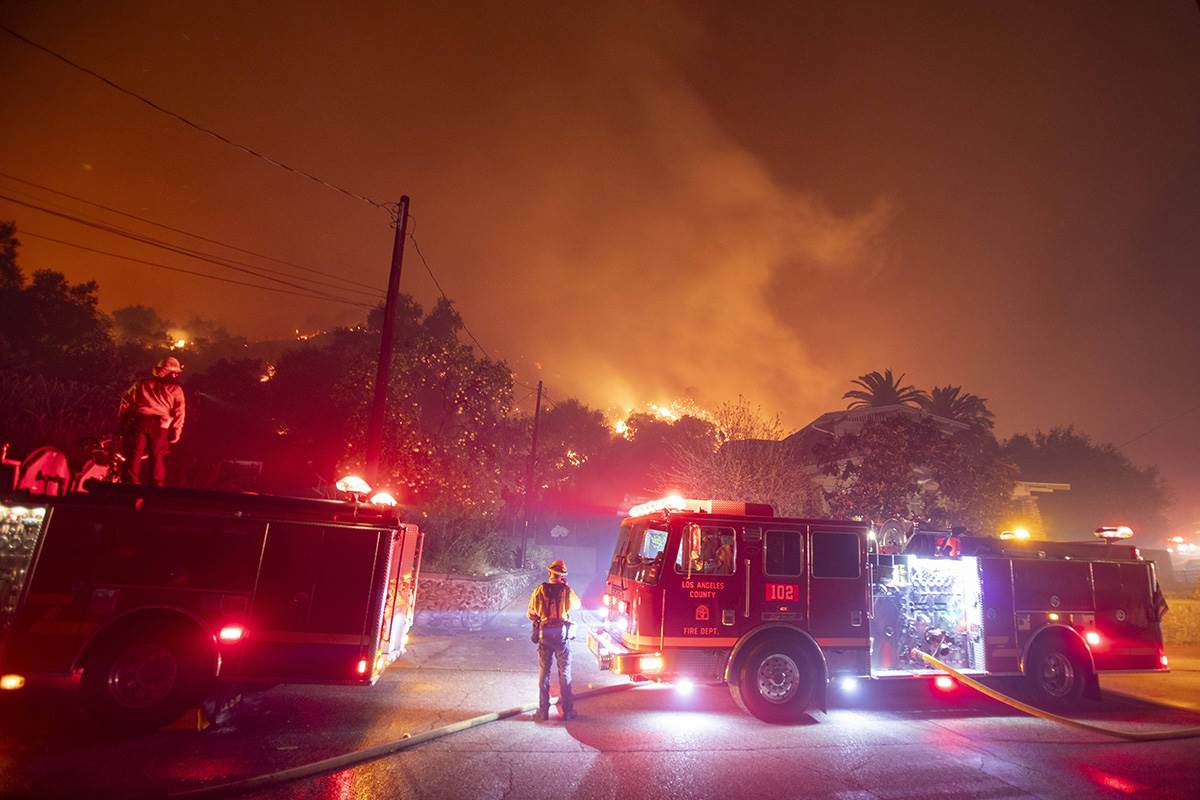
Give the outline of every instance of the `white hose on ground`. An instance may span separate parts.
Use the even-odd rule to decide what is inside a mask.
[[[1132,741],[1157,741],[1200,737],[1200,728],[1188,728],[1172,730],[1146,732],[1126,731],[1089,724],[1043,710],[1003,694],[965,675],[930,655],[918,650],[913,650],[930,665],[947,673],[960,682],[993,699],[1032,716],[1078,729]]]
[[[172,793],[168,798],[202,798],[230,796],[264,789],[285,783],[338,771],[370,761],[379,759],[449,735],[492,722],[517,716],[537,709],[537,702],[500,711],[484,714],[414,735],[300,766],[230,782]],[[610,686],[574,693],[574,699],[579,700],[630,688],[637,684],[629,683]]]

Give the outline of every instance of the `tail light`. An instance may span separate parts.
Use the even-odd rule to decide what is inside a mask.
[[[17,674],[5,674],[0,679],[0,690],[17,690],[23,688],[26,682],[24,676]]]
[[[368,666],[368,660],[364,658],[358,661],[356,668],[357,673],[360,675],[366,674]]]
[[[1160,657],[1160,662],[1162,667],[1167,668],[1169,665],[1169,660],[1167,655],[1163,654]]]
[[[245,630],[242,626],[230,625],[220,629],[218,636],[219,640],[224,643],[235,643],[241,640],[244,636]]]

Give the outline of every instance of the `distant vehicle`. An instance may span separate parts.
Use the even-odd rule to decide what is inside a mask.
[[[404,649],[412,622],[423,537],[417,526],[401,522],[394,508],[363,503],[92,483],[89,493],[54,497],[16,493],[0,498],[0,689],[18,690],[26,685],[78,683],[90,708],[113,723],[142,727],[160,726],[200,703],[215,682],[371,684]]]
[[[812,706],[824,707],[831,682],[850,692],[860,679],[925,677],[939,688],[954,689],[955,682],[920,659],[923,651],[967,675],[1024,676],[1045,705],[1065,706],[1099,691],[1097,674],[1104,671],[1166,671],[1160,622],[1164,607],[1152,563],[1142,560],[1136,547],[1114,543],[1127,529],[1102,529],[1103,541],[1071,543],[1037,541],[1013,532],[1005,539],[918,531],[890,542],[891,553],[876,553],[874,529],[862,522],[774,517],[770,506],[675,497],[637,507],[622,524],[607,578],[606,623],[589,634],[588,645],[602,668],[644,679],[726,683],[742,709],[769,722],[795,722]]]

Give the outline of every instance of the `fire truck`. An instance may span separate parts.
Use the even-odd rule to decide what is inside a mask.
[[[0,498],[0,689],[16,690],[28,685],[77,685],[93,710],[113,724],[154,728],[198,705],[218,680],[243,684],[305,683],[373,684],[389,663],[404,652],[413,615],[423,536],[417,526],[400,521],[396,509],[368,503],[92,483],[91,493],[61,496],[11,495]]]
[[[768,505],[670,498],[635,507],[622,523],[606,582],[602,624],[589,632],[588,646],[602,668],[639,679],[727,684],[739,707],[767,722],[796,722],[812,707],[825,708],[828,685],[851,687],[862,679],[923,678],[953,689],[949,677],[925,664],[921,651],[971,676],[1022,676],[1044,705],[1063,707],[1099,693],[1098,673],[1109,671],[1166,672],[1160,621],[1165,609],[1152,562],[1143,561],[1136,547],[1116,543],[1129,529],[1102,529],[1103,539],[1075,543],[1038,541],[1025,537],[993,538],[914,530],[879,547],[875,529],[863,522],[776,517]]]

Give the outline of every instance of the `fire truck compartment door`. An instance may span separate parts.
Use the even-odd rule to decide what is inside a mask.
[[[251,632],[247,638],[246,669],[257,676],[300,681],[338,681],[354,679],[353,667],[364,654],[372,656],[379,632],[373,628],[381,616],[387,576],[386,558],[392,532],[374,529],[277,522],[269,526],[252,607]]]
[[[865,537],[861,530],[815,527],[811,528],[809,544],[809,597],[810,631],[819,644],[824,648],[863,647],[868,646],[867,607],[868,602]]]
[[[1161,639],[1155,613],[1150,562],[1119,563],[1111,562],[1097,562],[1092,564],[1095,600],[1095,624],[1103,638],[1102,645],[1093,648],[1093,653],[1098,669],[1157,669]]]

